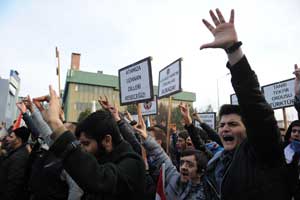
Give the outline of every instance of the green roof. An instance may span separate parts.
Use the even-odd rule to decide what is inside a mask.
[[[68,70],[65,87],[63,98],[63,101],[65,101],[66,95],[68,92],[68,84],[71,83],[83,84],[99,86],[106,87],[111,87],[117,90],[119,90],[119,85],[118,76],[104,74],[102,73],[95,73],[82,71],[74,70]],[[192,92],[188,92],[184,91],[173,95],[173,96],[175,100],[188,101],[192,102],[196,101],[196,94]],[[154,94],[157,95],[158,91],[158,87],[154,85]]]
[[[92,85],[100,86],[111,87],[118,89],[119,88],[118,81],[118,77],[116,76],[99,73],[94,73],[81,71],[73,70],[69,70],[68,73],[67,77],[66,82],[73,83],[85,84]]]

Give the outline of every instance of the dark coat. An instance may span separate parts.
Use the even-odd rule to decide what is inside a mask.
[[[207,170],[207,176],[211,191],[215,197],[214,199],[231,200],[251,200],[255,199],[264,200],[281,200],[288,199],[289,195],[286,174],[286,166],[283,152],[280,143],[280,134],[274,114],[273,110],[266,101],[260,90],[259,84],[256,75],[251,69],[245,56],[240,61],[233,66],[229,66],[232,76],[232,84],[237,96],[242,113],[242,118],[246,128],[247,138],[236,149],[230,164],[225,171],[221,187],[221,194],[217,194],[216,189],[214,174],[216,167],[220,161],[220,154],[216,154],[212,161],[210,161]]]
[[[127,142],[122,141],[119,145],[115,146],[113,152],[108,155],[102,157],[97,161],[95,157],[85,152],[80,148],[78,147],[67,156],[63,161],[63,167],[80,187],[82,188],[86,195],[87,199],[108,200],[126,199],[135,200],[143,199],[145,184],[145,168],[144,163],[141,157],[135,153]],[[51,147],[51,149],[57,157],[60,157],[70,142],[75,141],[75,137],[71,133],[67,131],[57,139]]]
[[[25,145],[22,145],[22,146],[13,151],[8,154],[8,156],[2,159],[0,165],[0,199],[3,200],[25,200],[27,196],[27,193],[25,187],[25,173],[27,165],[29,155],[28,150],[27,150]]]

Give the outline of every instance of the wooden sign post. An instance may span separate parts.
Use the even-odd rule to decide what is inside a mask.
[[[172,118],[172,115],[171,117],[172,111],[172,96],[169,96],[168,107],[168,111],[167,126],[167,154],[169,154],[170,138],[170,133],[171,125],[170,127],[172,120],[171,122]]]

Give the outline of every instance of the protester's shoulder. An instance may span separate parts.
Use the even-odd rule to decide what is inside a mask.
[[[11,156],[12,159],[21,158],[25,158],[26,160],[29,156],[29,153],[26,147],[27,146],[24,146],[20,148],[14,152]]]

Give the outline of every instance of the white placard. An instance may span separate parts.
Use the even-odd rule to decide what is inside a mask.
[[[159,98],[166,97],[181,91],[181,61],[182,59],[180,58],[169,65],[163,69],[159,72],[158,96]]]
[[[154,100],[153,101],[149,101],[142,103],[141,109],[142,115],[156,115],[157,113],[157,100],[156,96],[154,96]]]
[[[294,79],[290,79],[283,81],[274,83],[269,85],[263,86],[262,85],[262,90],[266,99],[266,100],[271,106],[274,109],[282,108],[292,106],[294,105],[294,98],[295,94],[294,89]]]
[[[209,125],[212,129],[216,129],[216,113],[214,112],[209,112],[207,113],[198,113],[199,116],[203,122]]]
[[[232,94],[231,93],[230,98],[231,105],[238,105],[238,100],[236,94]]]
[[[142,60],[123,68],[119,70],[119,75],[120,97],[120,104],[123,105],[140,102],[142,102],[153,99],[153,88],[152,77],[151,62],[151,58],[149,57]]]

